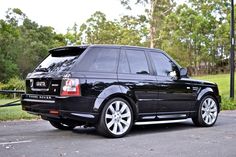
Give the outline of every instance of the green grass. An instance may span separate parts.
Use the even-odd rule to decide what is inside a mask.
[[[0,110],[0,121],[12,120],[27,119],[37,119],[40,117],[32,115],[31,115],[21,109],[21,106],[14,106],[10,107],[1,107]],[[12,99],[0,99],[0,105],[10,102],[15,101]]]
[[[222,109],[225,110],[231,110],[236,109],[236,100],[232,100],[229,98],[230,84],[230,74],[220,74],[216,75],[210,75],[195,77],[194,78],[202,80],[205,80],[217,83],[217,84],[219,88],[220,95],[222,96]],[[236,95],[236,89],[235,91],[235,97]],[[236,81],[235,79],[235,83],[236,85]]]

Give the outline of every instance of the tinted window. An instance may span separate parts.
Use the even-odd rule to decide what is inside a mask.
[[[68,71],[76,61],[83,52],[86,49],[81,49],[77,48],[77,49],[58,50],[53,52],[49,52],[52,53],[45,59],[44,60],[35,70],[35,71],[52,72]]]
[[[173,71],[173,65],[170,59],[163,54],[161,53],[153,52],[149,52],[151,53],[151,57],[154,63],[155,69],[156,67],[157,75],[162,76],[168,76],[171,71]]]
[[[149,74],[149,71],[146,57],[144,51],[132,50],[126,50],[126,53],[130,67],[131,73],[136,74]]]
[[[116,72],[116,68],[119,51],[119,49],[103,48],[92,48],[86,53],[79,65],[79,71],[104,72]]]
[[[119,67],[118,72],[121,73],[130,73],[129,63],[128,62],[127,57],[125,52],[123,52],[125,51],[121,52],[120,56]]]

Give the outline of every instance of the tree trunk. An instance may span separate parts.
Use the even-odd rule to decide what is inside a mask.
[[[150,33],[150,48],[154,48],[155,46],[155,38],[156,34],[155,19],[155,13],[154,9],[155,11],[155,6],[157,1],[155,0],[151,0],[150,16],[149,18],[150,22],[150,29],[149,27]]]

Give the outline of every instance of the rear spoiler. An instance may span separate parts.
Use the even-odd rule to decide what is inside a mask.
[[[73,55],[77,55],[82,53],[89,47],[87,46],[67,46],[63,47],[60,47],[49,50],[49,53],[55,55],[64,55],[62,54],[67,55],[69,54]]]

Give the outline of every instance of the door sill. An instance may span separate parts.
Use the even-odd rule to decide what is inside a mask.
[[[169,120],[155,121],[141,122],[135,122],[135,125],[145,125],[158,124],[162,124],[175,123],[179,123],[187,121],[187,119],[182,119],[180,120]]]

